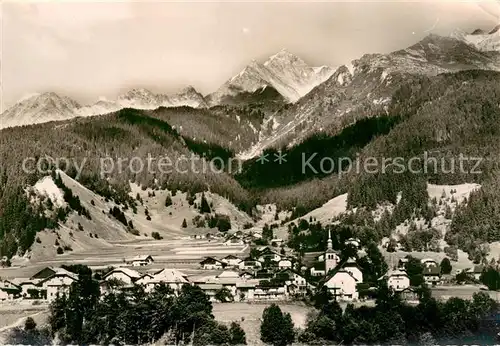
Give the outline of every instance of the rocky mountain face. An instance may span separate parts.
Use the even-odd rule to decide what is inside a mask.
[[[173,107],[188,106],[194,108],[204,108],[208,106],[202,94],[200,94],[193,86],[189,86],[178,92],[178,93],[166,96],[166,102],[162,102],[162,106],[167,107]]]
[[[94,104],[90,105],[82,106],[75,101],[67,97],[58,95],[52,92],[34,95],[20,101],[8,109],[0,115],[0,128],[19,126],[54,121],[65,120],[80,116],[86,117],[105,114],[117,111],[124,108],[131,108],[149,110],[155,109],[159,107],[179,107],[186,106],[194,108],[201,108],[208,107],[202,95],[196,91],[193,87],[189,86],[174,94],[156,94],[146,89],[141,88],[137,89],[132,89],[118,96],[116,100],[111,100],[101,99]]]
[[[79,115],[84,116],[89,116],[109,113],[124,108],[130,108],[150,110],[160,107],[179,107],[186,106],[194,108],[205,108],[207,105],[202,95],[191,86],[189,86],[173,94],[156,94],[144,88],[130,90],[121,95],[114,101],[101,100],[92,105],[83,107],[79,111]]]
[[[60,96],[52,92],[48,92],[40,94],[36,94],[19,101],[0,115],[0,128],[6,127],[27,125],[42,122],[64,120],[73,117],[75,113],[81,106],[75,101],[67,97]]]
[[[385,114],[393,93],[404,82],[413,76],[434,76],[442,73],[473,69],[500,70],[500,52],[479,50],[473,46],[455,38],[429,35],[415,45],[387,54],[367,54],[348,65],[339,67],[328,80],[318,86],[295,103],[282,109],[264,122],[264,124],[273,124],[272,128],[263,127],[260,141],[239,155],[242,159],[249,159],[258,155],[265,149],[271,147],[293,146],[315,133],[335,134],[343,128],[362,118]]]
[[[334,72],[331,68],[324,66],[317,68],[308,66],[303,60],[286,50],[282,50],[268,59],[265,63],[260,63],[254,60],[237,75],[230,79],[215,92],[207,96],[210,105],[225,104],[233,104],[235,99],[241,94],[255,93],[256,91],[265,87],[271,87],[275,90],[289,102],[295,102],[329,77]]]
[[[493,51],[500,52],[500,24],[488,32],[481,29],[477,29],[471,33],[466,33],[462,31],[457,31],[452,34],[452,37],[462,41],[480,51],[485,52],[491,52]]]
[[[264,64],[253,61],[237,75],[233,77],[222,86],[216,92],[205,97],[193,87],[189,86],[173,94],[156,94],[144,88],[136,88],[123,93],[114,100],[101,99],[92,105],[81,106],[65,97],[60,97],[51,92],[52,97],[60,98],[54,102],[59,105],[53,109],[44,105],[44,100],[40,99],[40,105],[36,98],[31,100],[29,105],[21,101],[0,115],[0,128],[40,123],[56,120],[64,120],[79,116],[92,116],[110,113],[125,108],[130,108],[150,110],[160,107],[181,107],[204,108],[222,105],[231,105],[257,107],[266,113],[275,111],[287,103],[296,101],[322,82],[329,78],[334,71],[329,66],[310,67],[301,59],[285,50],[283,50],[268,59]]]

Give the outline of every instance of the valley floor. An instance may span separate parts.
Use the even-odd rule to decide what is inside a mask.
[[[46,266],[59,266],[63,264],[83,264],[95,268],[105,268],[109,266],[120,267],[125,266],[125,260],[140,255],[151,255],[154,259],[154,263],[146,267],[137,267],[133,268],[142,271],[165,268],[173,268],[181,270],[188,275],[197,274],[204,271],[199,269],[199,263],[205,256],[212,256],[223,257],[230,254],[245,258],[249,251],[248,246],[234,245],[225,245],[219,240],[174,239],[170,240],[158,240],[144,239],[140,240],[115,242],[112,247],[82,250],[78,252],[70,252],[50,260],[34,261],[27,261],[19,265],[8,268],[0,268],[0,278],[14,278],[18,277],[27,278]]]

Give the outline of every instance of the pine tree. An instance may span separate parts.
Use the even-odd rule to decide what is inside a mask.
[[[167,207],[171,206],[173,202],[172,203],[172,199],[169,193],[166,197],[165,204],[166,208]]]
[[[285,346],[291,344],[294,340],[295,335],[293,322],[289,313],[283,314],[280,308],[275,303],[270,306],[266,307],[263,313],[261,326],[260,330],[261,334],[261,339],[263,342],[277,346]]]
[[[233,345],[246,345],[246,334],[245,332],[238,323],[234,322],[232,322],[229,331],[231,335],[230,344]]]
[[[211,210],[207,200],[206,199],[204,193],[202,193],[200,207],[200,212],[203,213],[211,213]]]

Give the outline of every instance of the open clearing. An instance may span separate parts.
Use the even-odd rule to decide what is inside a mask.
[[[230,253],[242,258],[246,256],[249,250],[247,246],[235,245],[225,245],[219,240],[172,239],[166,240],[158,240],[144,239],[140,240],[114,242],[111,247],[105,248],[89,249],[81,251],[70,252],[50,260],[32,261],[24,262],[22,266],[15,266],[8,268],[0,268],[0,278],[26,278],[31,276],[41,269],[47,266],[59,266],[63,264],[84,264],[92,267],[123,266],[126,259],[139,255],[151,255],[155,261],[153,265],[133,269],[147,270],[157,268],[173,267],[185,270],[198,270],[200,260],[207,256],[223,257]]]
[[[265,308],[273,303],[269,302],[267,303],[213,303],[213,313],[216,319],[220,322],[229,324],[233,321],[240,323],[246,334],[247,342],[248,345],[264,345],[260,339],[260,327],[262,314]],[[311,308],[299,303],[295,304],[277,303],[280,307],[282,311],[290,314],[294,323],[296,328],[305,328],[308,313],[312,311]]]
[[[38,320],[41,320],[40,316],[45,315],[46,316],[48,312],[48,304],[42,304],[34,305],[32,301],[24,301],[16,300],[18,301],[4,302],[0,302],[0,332],[6,329],[16,326],[18,324],[15,322],[24,322],[24,319],[29,316],[33,317],[38,324]],[[35,316],[39,316],[40,317],[35,318]]]

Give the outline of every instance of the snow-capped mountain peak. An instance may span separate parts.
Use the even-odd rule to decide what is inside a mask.
[[[73,115],[80,107],[78,103],[70,98],[65,96],[60,96],[53,92],[46,92],[39,94],[33,94],[28,97],[25,97],[19,101],[0,115],[0,128],[26,125],[30,124],[39,123],[57,120],[64,120],[72,117]]]
[[[117,102],[124,107],[138,108],[145,109],[153,109],[157,108],[158,100],[158,96],[150,91],[146,89],[142,88],[135,88],[137,89],[132,89],[119,96]]]
[[[253,60],[240,72],[231,78],[214,93],[208,97],[211,104],[218,104],[227,102],[241,93],[252,93],[259,89],[267,86],[271,86],[290,102],[294,102],[306,94],[316,86],[330,77],[334,71],[325,66],[319,69],[309,66],[299,57],[285,49],[283,49],[270,57],[263,63]]]
[[[264,61],[264,66],[268,66],[271,62],[276,61],[281,61],[285,63],[292,63],[296,61],[300,61],[300,62],[304,63],[299,57],[285,49],[282,49],[277,53],[268,58],[268,59],[265,63]]]
[[[175,94],[168,95],[168,99],[171,106],[176,106],[174,107],[183,106],[189,106],[194,108],[207,107],[207,104],[204,98],[193,86],[189,85],[189,86],[185,87]]]
[[[480,29],[477,29],[473,32],[469,34],[460,30],[453,32],[451,36],[456,39],[460,40],[482,52],[489,52],[493,51],[500,52],[500,24],[488,33]]]

